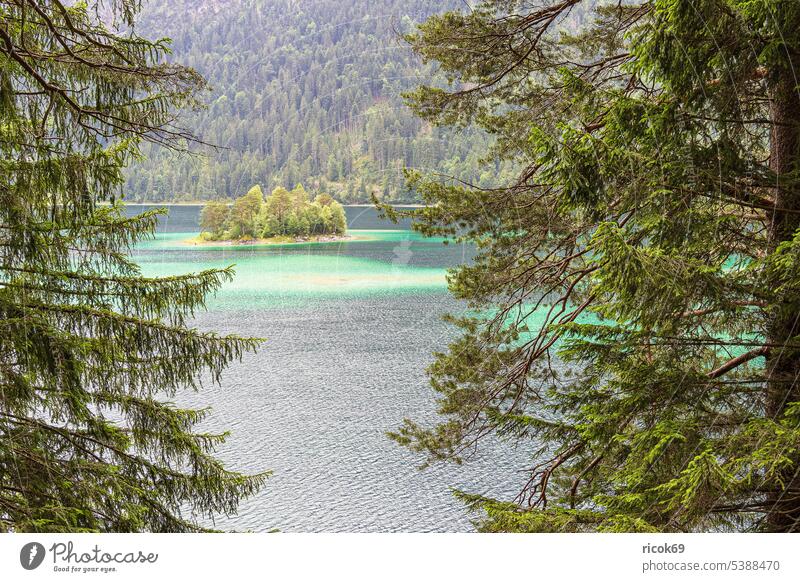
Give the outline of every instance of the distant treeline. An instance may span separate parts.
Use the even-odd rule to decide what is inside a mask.
[[[366,2],[266,0],[202,3],[178,0],[147,4],[139,31],[151,35],[172,37],[175,60],[194,67],[210,81],[213,91],[205,98],[209,109],[185,116],[181,121],[204,141],[225,148],[217,151],[205,149],[206,157],[176,156],[150,146],[143,148],[148,157],[129,172],[125,193],[129,201],[183,201],[233,198],[251,184],[261,183],[270,189],[281,184],[301,183],[346,202],[367,202],[372,193],[391,201],[418,201],[406,188],[403,167],[420,168],[484,186],[496,185],[502,164],[480,164],[493,139],[477,129],[439,129],[417,118],[404,104],[400,94],[434,78],[434,69],[413,55],[398,33],[410,32],[431,13],[464,6],[460,0],[449,0],[433,3],[423,0],[377,0]]]
[[[291,192],[283,187],[276,187],[266,199],[260,186],[254,186],[244,195],[236,199],[230,205],[223,201],[212,201],[204,206],[200,216],[201,237],[207,240],[232,240],[280,237],[284,236],[298,238],[325,235],[341,235],[346,232],[347,224],[345,212],[342,206],[326,193],[319,194],[311,201],[307,192],[299,183]]]

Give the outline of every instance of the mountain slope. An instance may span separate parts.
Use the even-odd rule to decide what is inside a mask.
[[[183,121],[205,141],[226,148],[216,151],[205,149],[205,158],[179,157],[157,150],[147,150],[148,159],[131,170],[125,192],[129,200],[193,200],[239,196],[256,182],[269,189],[280,183],[290,187],[300,181],[310,188],[325,190],[345,201],[366,201],[372,191],[389,200],[411,200],[404,187],[402,167],[426,168],[485,185],[495,177],[477,164],[490,140],[472,129],[459,132],[429,127],[413,116],[402,103],[400,93],[432,78],[432,67],[423,65],[399,37],[432,12],[465,6],[458,0],[433,3],[420,0],[302,0],[218,0],[210,2],[176,1],[147,4],[138,30],[141,35],[172,37],[175,60],[198,69],[213,86],[207,98],[208,110],[186,116]]]

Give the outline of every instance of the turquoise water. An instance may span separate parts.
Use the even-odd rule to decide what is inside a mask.
[[[267,339],[259,351],[229,366],[219,387],[207,384],[202,390],[179,395],[179,405],[213,408],[203,430],[231,430],[231,437],[218,454],[233,469],[249,472],[272,470],[274,475],[261,492],[241,505],[238,515],[217,517],[213,524],[224,529],[264,531],[276,528],[286,532],[346,531],[471,531],[470,517],[450,493],[452,488],[512,498],[520,484],[518,471],[528,465],[527,453],[490,440],[465,466],[437,466],[421,472],[416,469],[421,460],[385,437],[408,416],[422,423],[436,421],[434,394],[424,373],[433,352],[444,350],[455,333],[440,317],[464,309],[446,291],[446,270],[471,259],[472,249],[422,237],[416,233],[379,221],[373,209],[346,208],[354,240],[344,242],[257,246],[192,246],[184,243],[196,235],[199,207],[172,207],[154,240],[140,244],[134,255],[146,275],[169,275],[235,265],[236,273],[192,324],[201,329]]]
[[[143,250],[163,249],[182,250],[189,248],[208,250],[248,250],[287,249],[309,249],[329,247],[341,247],[352,244],[360,244],[378,241],[400,243],[405,241],[437,244],[442,242],[446,239],[433,237],[424,237],[418,233],[407,229],[382,229],[378,230],[356,229],[349,229],[347,235],[353,238],[349,240],[314,242],[303,242],[258,244],[218,242],[213,242],[198,243],[193,240],[197,235],[197,231],[181,232],[158,232],[153,240],[144,241],[137,246]]]
[[[308,243],[271,245],[193,245],[190,241],[198,233],[159,233],[154,240],[140,244],[136,256],[146,276],[164,276],[201,270],[234,266],[236,273],[234,281],[226,285],[219,294],[208,301],[209,309],[237,309],[244,304],[262,309],[271,309],[301,303],[311,297],[330,298],[426,292],[445,292],[446,284],[446,266],[422,266],[411,263],[412,255],[441,245],[441,241],[426,239],[414,232],[393,230],[380,231],[352,230],[353,240],[342,242]],[[392,253],[371,253],[375,248]]]

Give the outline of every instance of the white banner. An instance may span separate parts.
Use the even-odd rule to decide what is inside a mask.
[[[798,552],[800,537],[789,534],[698,534],[676,535],[614,534],[238,534],[0,534],[0,581],[88,580],[129,581],[155,580],[240,582],[262,580],[425,581],[429,580],[458,581],[610,580],[617,582],[632,580],[770,580],[800,580]]]

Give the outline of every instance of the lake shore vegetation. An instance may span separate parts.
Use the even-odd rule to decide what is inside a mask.
[[[298,184],[290,191],[283,187],[276,187],[266,198],[260,186],[254,186],[244,195],[236,199],[229,205],[221,201],[210,202],[203,207],[200,217],[201,232],[199,241],[236,241],[277,242],[345,239],[347,230],[347,221],[344,208],[329,195],[324,193],[317,194],[312,201],[309,194],[302,185]]]

